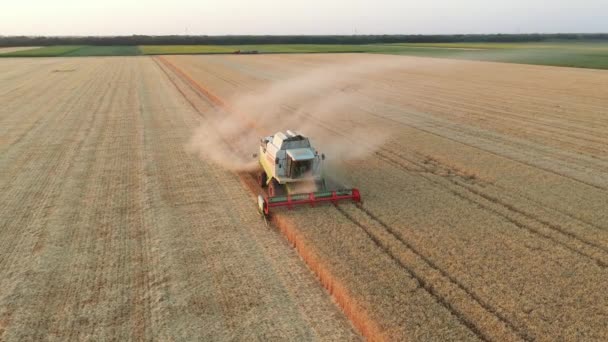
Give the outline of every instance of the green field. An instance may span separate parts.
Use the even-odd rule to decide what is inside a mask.
[[[211,54],[232,53],[237,50],[246,51],[256,50],[260,53],[322,53],[355,52],[391,54],[427,57],[449,58],[516,63],[574,67],[608,69],[608,42],[600,42],[542,42],[520,43],[465,43],[399,44],[338,45],[304,44],[264,45],[210,45],[140,46],[141,53],[150,55],[161,54]]]
[[[0,54],[0,57],[53,57],[62,56],[80,49],[84,46],[50,46],[48,47],[36,48],[28,50],[17,51],[3,54]]]
[[[373,49],[373,45],[356,45],[322,44],[270,44],[266,45],[150,45],[140,46],[141,53],[150,55],[167,54],[213,54],[232,53],[238,50],[243,51],[250,51],[254,50],[260,53],[326,53],[349,52],[368,52]]]
[[[346,45],[334,44],[282,44],[238,45],[155,45],[133,46],[53,46],[1,54],[0,57],[42,57],[65,56],[116,56],[178,54],[231,54],[238,50],[243,51],[256,51],[260,53],[374,53],[404,55],[426,57],[447,58],[502,62],[602,69],[608,69],[608,41],[576,41],[572,42],[556,41],[545,42],[507,43],[415,43]]]
[[[387,49],[380,53],[462,59],[515,63],[558,66],[603,69],[608,69],[608,42],[547,42],[543,43],[455,43],[433,44],[386,44]]]
[[[139,55],[141,50],[136,46],[48,46],[50,47],[45,47],[28,50],[17,51],[9,53],[0,54],[0,57],[47,57],[80,56],[124,56]]]
[[[137,46],[85,46],[77,50],[72,51],[63,56],[130,56],[142,54]]]

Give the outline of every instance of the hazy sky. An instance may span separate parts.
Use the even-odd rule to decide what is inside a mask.
[[[292,1],[264,0],[255,1],[235,0],[154,0],[144,1],[122,0],[89,1],[83,0],[0,0],[0,35],[119,35],[142,34],[313,34],[426,34],[449,33],[608,32],[608,0],[514,0],[506,1],[478,0],[423,0],[409,1],[387,0],[307,0]]]

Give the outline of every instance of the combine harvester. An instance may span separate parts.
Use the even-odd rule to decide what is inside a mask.
[[[277,207],[286,207],[290,209],[295,206],[308,204],[314,207],[316,203],[329,202],[335,204],[342,200],[352,200],[356,202],[361,202],[361,197],[358,189],[327,189],[325,180],[322,175],[322,165],[325,155],[319,153],[312,147],[308,138],[288,130],[284,133],[280,132],[262,139],[260,143],[259,162],[261,169],[258,175],[258,183],[261,188],[268,188],[267,195],[258,195],[258,207],[261,213],[266,217],[270,214],[270,209]]]

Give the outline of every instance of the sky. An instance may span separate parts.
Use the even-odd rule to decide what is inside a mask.
[[[562,32],[585,33],[608,32],[608,0],[505,0],[501,1],[485,0],[316,0],[261,0],[257,1],[237,0],[106,0],[102,1],[80,0],[0,0],[0,35],[125,35],[138,34],[159,35],[176,34],[209,35],[240,34],[256,35],[261,34],[279,35],[305,34],[430,34],[483,33],[555,33]]]

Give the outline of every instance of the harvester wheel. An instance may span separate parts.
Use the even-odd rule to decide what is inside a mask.
[[[260,171],[258,174],[258,183],[261,188],[265,188],[267,185],[267,175],[265,171]]]
[[[284,194],[284,189],[283,185],[279,184],[275,179],[272,179],[272,180],[268,186],[268,193],[270,197],[279,196],[285,195]]]
[[[316,191],[325,191],[326,189],[326,183],[324,179],[320,180],[315,182]]]

